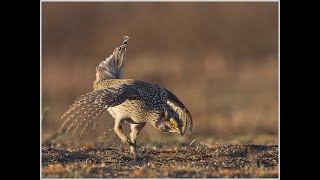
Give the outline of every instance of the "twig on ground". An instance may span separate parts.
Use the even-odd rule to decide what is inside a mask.
[[[188,148],[189,147],[194,143],[195,139],[191,141],[191,143],[186,147]]]

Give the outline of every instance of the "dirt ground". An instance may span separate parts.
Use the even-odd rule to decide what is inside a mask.
[[[42,94],[41,114],[42,148],[42,178],[92,178],[107,177],[114,178],[139,177],[177,178],[208,177],[271,177],[278,178],[278,156],[279,106],[278,6],[278,2],[254,3],[151,3],[78,3],[43,3],[42,12],[42,27],[41,80]],[[124,78],[134,79],[158,84],[173,92],[187,107],[192,115],[194,125],[192,134],[186,133],[182,138],[177,134],[159,132],[149,122],[139,135],[137,140],[140,147],[137,157],[131,156],[127,146],[121,145],[121,141],[114,131],[114,118],[107,112],[103,113],[95,126],[88,126],[82,136],[63,133],[60,129],[64,121],[61,117],[77,97],[92,91],[92,84],[95,79],[96,67],[101,61],[106,59],[123,41],[124,34],[130,37],[127,49]],[[130,126],[125,123],[122,128],[127,136],[130,132]]]
[[[78,149],[68,148],[58,148],[47,146],[42,146],[42,177],[47,178],[78,178],[82,177],[87,178],[107,177],[116,178],[128,178],[135,177],[144,178],[148,177],[159,178],[163,178],[167,177],[174,178],[202,178],[225,177],[247,177],[245,178],[257,177],[278,178],[278,145],[257,145],[249,144],[247,145],[195,146],[182,146],[178,147],[156,146],[152,148],[140,147],[139,152],[136,156],[132,156],[127,149],[115,147],[93,147],[89,145]]]

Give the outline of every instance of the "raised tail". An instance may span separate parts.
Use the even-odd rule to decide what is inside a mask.
[[[126,58],[126,48],[129,38],[128,36],[124,36],[124,40],[122,44],[118,47],[115,48],[113,52],[105,61],[101,61],[98,66],[103,74],[102,78],[97,76],[97,77],[96,81],[100,80],[113,79],[122,79],[124,75],[124,66]]]

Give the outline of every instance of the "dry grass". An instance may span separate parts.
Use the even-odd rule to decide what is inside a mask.
[[[278,103],[277,18],[277,3],[44,3],[43,10],[42,98],[42,107],[45,112],[42,123],[44,136],[54,133],[62,123],[60,119],[61,115],[77,97],[92,90],[92,83],[95,78],[95,68],[98,63],[110,55],[115,47],[121,44],[124,35],[130,35],[127,52],[127,61],[125,67],[125,78],[131,78],[160,84],[173,92],[186,104],[194,119],[194,136],[221,136],[255,134],[269,134],[276,135],[278,131]],[[112,119],[106,115],[100,122],[98,133],[102,134],[112,127]],[[154,128],[148,127],[144,130],[149,134],[154,133]],[[87,134],[96,133],[88,130]]]
[[[278,84],[277,7],[276,3],[130,3],[48,3],[43,8],[42,97],[42,138],[43,142],[42,155],[42,173],[44,177],[278,177]],[[92,90],[92,83],[95,78],[95,66],[111,54],[112,50],[121,43],[124,35],[130,36],[127,52],[127,61],[125,67],[125,78],[136,79],[156,83],[172,91],[181,99],[191,112],[194,122],[194,132],[181,137],[177,134],[165,134],[157,131],[150,125],[146,125],[138,139],[142,154],[135,160],[128,154],[127,147],[123,147],[112,129],[114,121],[107,112],[101,117],[94,131],[89,126],[81,137],[77,134],[73,136],[56,133],[62,124],[61,116],[77,97]],[[124,130],[127,135],[130,128],[125,124]],[[186,147],[195,139],[190,148]]]
[[[176,148],[162,147],[144,148],[140,148],[140,152],[134,157],[127,151],[112,147],[106,148],[94,148],[87,146],[77,149],[60,149],[48,147],[43,147],[42,150],[43,155],[42,162],[43,163],[42,172],[43,177],[92,177],[111,177],[126,178],[130,177],[149,178],[170,177],[179,178],[183,177],[187,178],[194,177],[198,178],[223,177],[270,177],[274,178],[278,177],[278,146],[252,145],[231,145],[227,146],[210,147],[198,146],[185,147]]]
[[[153,57],[154,62],[148,64],[149,57],[129,57],[126,66],[125,77],[148,81],[155,82],[171,90],[186,104],[192,115],[194,120],[194,133],[190,136],[186,135],[186,139],[191,139],[199,136],[210,137],[220,137],[258,134],[277,135],[278,131],[278,104],[277,61],[272,58],[265,59],[262,63],[240,64],[235,67],[225,59],[211,57],[212,61],[199,59],[197,63],[199,67],[186,65],[183,58],[176,58],[169,66],[169,58]],[[94,67],[88,67],[86,64],[78,64],[76,69],[81,69],[81,73],[76,71],[68,71],[69,67],[58,64],[51,63],[43,68],[43,110],[45,110],[43,121],[43,136],[47,136],[55,132],[61,126],[62,122],[60,118],[63,113],[78,96],[91,91],[94,78]],[[98,136],[108,135],[113,141],[113,132],[109,133],[109,129],[113,128],[113,118],[106,112],[98,121],[98,129],[94,131],[89,127],[85,132],[87,141],[91,141]],[[167,136],[155,131],[153,127],[147,126],[139,138],[149,138],[152,133],[156,137],[164,138]],[[203,71],[203,69],[208,69],[208,67],[225,67]],[[138,70],[143,66],[146,66],[143,71]],[[97,62],[91,64],[94,66]],[[153,66],[152,63],[158,64]],[[158,61],[162,63],[155,63]]]

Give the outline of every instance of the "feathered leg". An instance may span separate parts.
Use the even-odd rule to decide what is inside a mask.
[[[124,144],[128,144],[132,146],[135,146],[134,143],[132,143],[130,139],[123,133],[122,128],[122,123],[126,120],[122,119],[120,120],[118,119],[115,120],[114,130],[116,134],[117,134]]]
[[[143,129],[146,123],[144,122],[145,123],[135,124],[131,124],[131,131],[130,136],[131,140],[134,144],[135,146],[130,146],[130,151],[133,155],[134,154],[136,153],[136,140],[140,131]]]

